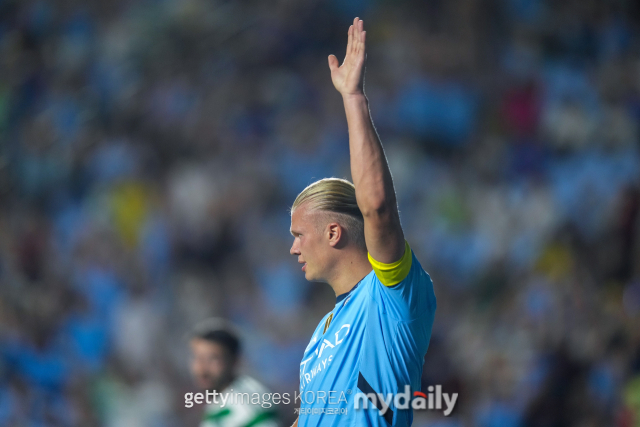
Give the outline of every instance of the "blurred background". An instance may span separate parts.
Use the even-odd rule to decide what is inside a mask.
[[[316,179],[332,176],[350,178],[346,122],[340,97],[332,86],[326,58],[332,52],[343,58],[348,26],[355,15],[365,19],[369,45],[366,93],[393,172],[405,233],[419,260],[434,279],[438,308],[422,385],[443,384],[443,392],[459,392],[457,407],[448,419],[439,411],[415,413],[417,427],[640,426],[640,3],[629,0],[276,0],[114,0],[101,2],[25,0],[1,0],[0,5],[0,426],[197,426],[201,415],[198,408],[184,409],[184,393],[195,390],[188,373],[187,332],[195,322],[212,315],[228,317],[241,327],[245,340],[244,369],[280,393],[298,390],[299,361],[316,323],[333,307],[335,297],[327,285],[307,283],[290,251],[289,208],[298,192]],[[293,407],[279,407],[285,422],[294,421]]]

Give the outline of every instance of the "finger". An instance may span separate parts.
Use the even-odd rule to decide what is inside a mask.
[[[360,38],[361,28],[360,23],[361,21],[357,16],[354,21],[355,21],[354,26],[354,39],[359,42]]]
[[[333,71],[339,68],[339,62],[336,56],[332,54],[328,56],[329,67],[331,71]]]
[[[366,50],[366,31],[362,31],[360,38],[360,42],[358,44],[358,54],[360,55],[364,55],[364,53]]]
[[[354,27],[353,25],[349,27],[348,34],[348,42],[346,51],[346,55],[347,57],[352,50],[354,43],[354,39],[353,35],[354,31]]]
[[[358,28],[358,41],[362,41],[361,38],[362,38],[363,28],[363,20],[359,20],[357,28]]]

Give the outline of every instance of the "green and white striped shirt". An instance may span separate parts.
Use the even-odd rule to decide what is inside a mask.
[[[251,377],[244,375],[237,378],[223,391],[217,397],[217,403],[213,402],[207,406],[200,427],[281,427],[278,418],[274,405],[264,402],[263,398],[268,391],[263,385]]]

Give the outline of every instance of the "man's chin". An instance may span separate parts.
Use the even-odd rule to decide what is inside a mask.
[[[305,270],[304,275],[305,273],[305,279],[308,281],[313,282],[317,282],[321,281],[313,271],[314,270]]]
[[[328,283],[328,281],[322,278],[314,276],[314,275],[308,273],[310,272],[305,272],[305,279],[310,282],[317,283]]]

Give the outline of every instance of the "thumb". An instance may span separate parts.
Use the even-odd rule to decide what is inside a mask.
[[[339,68],[339,64],[338,60],[335,55],[331,54],[333,55],[329,55],[328,59],[329,65],[330,70],[333,71]]]

